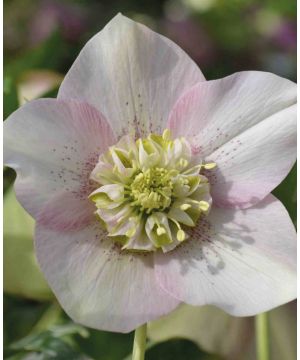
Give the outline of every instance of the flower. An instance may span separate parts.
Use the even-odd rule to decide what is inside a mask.
[[[295,298],[295,230],[284,207],[270,192],[285,178],[295,161],[296,85],[290,81],[264,72],[241,72],[220,80],[206,81],[200,70],[184,52],[169,40],[118,14],[104,29],[87,43],[62,83],[57,99],[42,99],[29,102],[12,114],[5,124],[5,163],[17,171],[15,187],[18,199],[36,221],[35,247],[39,264],[62,307],[75,321],[94,328],[113,331],[128,332],[140,325],[170,312],[182,302],[194,305],[213,304],[234,315],[245,316],[268,310]]]

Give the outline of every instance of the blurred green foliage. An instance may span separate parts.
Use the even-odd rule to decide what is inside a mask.
[[[11,294],[18,295],[31,299],[40,300],[48,300],[53,298],[52,293],[47,284],[39,268],[34,254],[33,243],[34,221],[28,213],[26,213],[15,197],[14,191],[11,187],[5,195],[3,224],[4,222],[3,241],[3,250],[5,254],[3,267],[4,273],[3,282],[4,280],[4,291]],[[23,281],[26,279],[30,279],[30,281]]]
[[[221,360],[220,356],[208,354],[200,350],[193,342],[186,340],[180,340],[171,340],[161,343],[155,345],[150,348],[147,353],[147,360],[179,360],[183,359],[183,355],[185,360],[199,360],[197,359],[206,360]]]
[[[282,201],[288,211],[291,218],[296,226],[297,216],[297,208],[296,204],[297,200],[297,164],[295,164],[290,172],[286,178],[273,192],[273,193],[278,199]]]
[[[273,72],[296,81],[296,0],[163,0],[159,1],[151,0],[80,0],[76,1],[34,0],[4,0],[4,119],[19,107],[20,80],[27,71],[46,70],[65,74],[86,41],[97,32],[118,12],[122,12],[164,34],[179,44],[198,64],[208,79],[223,77],[237,71],[253,69]],[[92,330],[73,324],[56,303],[37,268],[33,252],[33,225],[31,219],[17,203],[10,188],[15,176],[13,170],[5,169],[4,176],[5,205],[4,258],[5,269],[4,324],[4,358],[10,360],[83,359],[112,360],[125,359],[130,353],[134,334],[117,334]],[[218,360],[217,356],[206,352],[194,343],[187,340],[174,339],[158,344],[150,344],[145,360],[187,359]],[[285,205],[292,219],[296,222],[296,167],[294,167],[284,182],[273,192]],[[56,97],[57,87],[50,87],[41,97]]]

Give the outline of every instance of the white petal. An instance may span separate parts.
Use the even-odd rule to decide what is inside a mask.
[[[147,134],[151,131],[160,133],[165,127],[168,115],[176,100],[189,88],[198,82],[204,80],[202,73],[193,61],[173,42],[143,26],[119,14],[100,32],[93,37],[85,46],[64,80],[59,91],[59,98],[71,98],[83,100],[93,105],[103,113],[111,123],[116,135],[120,136],[132,131],[139,137]]]
[[[214,304],[232,315],[241,316],[247,316],[256,314],[270,309],[292,300],[296,297],[296,239],[294,227],[285,209],[277,199],[271,195],[254,207],[244,210],[220,209],[214,208],[206,221],[200,221],[197,228],[190,232],[190,239],[171,252],[166,254],[155,253],[155,266],[157,278],[162,287],[173,296],[182,301],[194,305]]]
[[[269,73],[251,71],[238,73],[223,79],[199,83],[184,95],[177,103],[173,110],[169,120],[169,126],[172,130],[174,136],[186,136],[191,143],[194,153],[199,153],[208,161],[216,161],[217,167],[207,173],[211,175],[210,179],[213,184],[213,197],[219,205],[241,208],[253,205],[262,199],[276,187],[286,176],[294,163],[296,155],[296,84],[290,81]]]
[[[297,110],[296,105],[290,107],[275,114],[254,126],[238,136],[233,140],[227,143],[210,155],[209,159],[217,163],[217,167],[213,170],[206,172],[211,185],[211,194],[215,204],[222,207],[246,208],[259,202],[277,186],[280,184],[290,171],[296,160],[297,135],[296,128],[296,114]]]
[[[63,308],[74,321],[96,329],[121,332],[128,332],[147,322],[171,311],[178,305],[178,301],[171,297],[160,288],[155,279],[152,254],[138,254],[122,251],[112,240],[107,238],[99,226],[99,223],[76,232],[61,233],[48,230],[37,225],[36,236],[36,247],[38,260],[49,284],[53,290]]]
[[[45,225],[54,228],[64,230],[85,226],[93,216],[94,206],[88,197],[94,188],[89,181],[90,174],[99,156],[114,140],[111,130],[102,115],[88,104],[71,101],[68,102],[54,99],[40,99],[28,103],[12,114],[4,123],[4,163],[17,171],[17,179],[15,185],[17,197],[27,211]]]
[[[218,148],[235,137],[261,121],[291,106],[296,103],[296,84],[288,80],[270,73],[254,71],[247,71],[234,74],[225,78],[211,81],[201,82],[185,93],[178,101],[173,109],[169,119],[169,125],[172,131],[173,137],[186,136],[193,146],[195,152],[199,152],[204,156],[208,156]]]

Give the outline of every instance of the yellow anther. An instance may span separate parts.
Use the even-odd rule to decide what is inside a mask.
[[[128,238],[129,237],[135,236],[134,235],[136,231],[136,229],[134,228],[129,229],[125,234]]]
[[[177,240],[180,241],[180,242],[185,240],[186,236],[185,232],[181,229],[179,231],[178,229],[177,236]]]
[[[160,236],[166,233],[166,230],[162,227],[158,227],[156,231],[158,236]]]
[[[162,136],[163,140],[168,141],[169,141],[171,137],[171,133],[169,129],[165,129],[163,132]]]
[[[179,160],[179,165],[182,167],[186,167],[188,165],[188,161],[186,159],[182,158]]]
[[[210,170],[216,167],[216,163],[212,162],[213,163],[207,163],[202,165],[206,170]]]
[[[182,204],[180,207],[181,210],[185,211],[189,209],[190,207],[191,209],[191,205],[189,204]]]
[[[210,205],[208,202],[204,201],[200,201],[199,204],[199,208],[203,211],[207,211],[209,209]]]

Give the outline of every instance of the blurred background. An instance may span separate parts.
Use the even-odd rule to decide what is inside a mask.
[[[4,119],[26,101],[39,97],[55,97],[61,81],[86,41],[101,29],[116,13],[120,12],[167,36],[181,46],[199,66],[208,80],[220,78],[241,70],[256,70],[269,71],[296,81],[296,0],[142,0],[110,0],[106,1],[86,0],[4,0]],[[130,359],[133,334],[118,334],[94,331],[75,324],[65,315],[54,298],[37,266],[32,244],[34,223],[16,201],[12,188],[15,175],[12,170],[5,168],[4,176],[4,358],[9,360],[84,359],[111,360]],[[212,307],[194,308],[183,306],[164,320],[151,324],[149,331],[149,347],[145,360],[197,360],[229,359],[234,360],[255,359],[254,318],[233,318]],[[296,308],[294,302],[269,312],[271,360],[296,360]],[[283,183],[273,192],[286,206],[292,219],[296,222],[296,169],[294,168]]]

